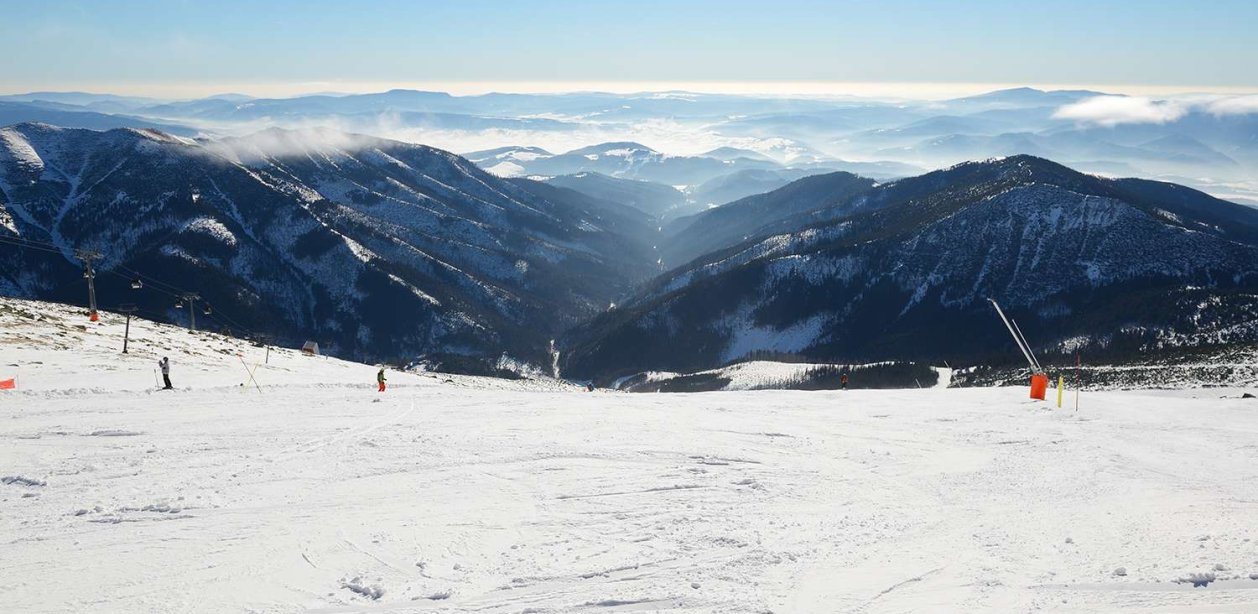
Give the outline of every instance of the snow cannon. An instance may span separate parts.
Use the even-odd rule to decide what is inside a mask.
[[[1046,400],[1046,394],[1049,380],[1047,375],[1032,352],[1028,343],[1014,320],[1008,318],[995,300],[989,298],[988,300],[994,307],[1019,348],[1028,362],[1031,374],[1030,398],[1041,401]]]
[[[1043,373],[1036,373],[1031,376],[1030,398],[1041,401],[1046,400],[1046,393],[1049,381],[1047,374]]]

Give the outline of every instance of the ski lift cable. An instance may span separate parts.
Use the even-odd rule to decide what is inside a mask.
[[[145,289],[152,290],[179,300],[193,293],[177,286],[165,282],[126,266],[119,264],[111,268],[97,271],[126,279],[133,289],[138,285]],[[53,243],[35,240],[17,236],[0,236],[0,242],[22,248],[33,249],[61,255],[65,255],[63,248]],[[220,323],[255,336],[259,333],[241,325],[229,316],[213,309],[210,303],[206,302],[206,308],[212,312],[203,315],[211,317]],[[164,314],[144,311],[158,318],[164,317]]]
[[[46,251],[59,254],[64,254],[62,247],[52,243],[34,240],[18,236],[0,236],[0,243],[5,243],[21,247]],[[112,269],[101,271],[118,275],[116,269],[129,273],[133,278],[146,281],[152,286],[157,286],[159,290],[164,287],[167,294],[188,294],[189,292],[176,286],[163,282],[122,265],[117,265]]]
[[[214,311],[210,316],[210,317],[219,321],[227,323],[228,325],[246,332],[252,335],[256,335],[260,333],[247,327],[241,325],[232,318],[218,311]]]
[[[152,287],[163,290],[169,293],[178,294],[189,294],[190,292],[184,289],[161,281],[128,268],[124,267],[117,267],[136,278],[146,282]]]
[[[12,237],[0,236],[0,243],[4,243],[24,248],[40,250],[58,254],[65,254],[62,250],[58,248],[49,247],[38,243],[30,242],[17,237]]]
[[[118,265],[111,269],[103,269],[99,271],[127,279],[133,289],[144,288],[162,293],[177,299],[176,308],[183,308],[182,298],[192,293],[122,265]],[[65,253],[61,247],[51,243],[27,239],[16,236],[0,236],[0,243],[62,255]],[[255,336],[257,332],[241,325],[225,314],[213,310],[212,305],[206,302],[202,313],[227,326]],[[136,310],[160,319],[164,315],[146,310]]]
[[[177,299],[176,308],[182,308],[184,299],[189,296],[196,294],[177,287],[160,281],[123,266],[119,265],[117,268],[130,273],[134,274],[132,285],[133,289],[135,286],[135,281],[143,280],[147,280],[149,284],[148,288],[170,296]],[[115,270],[110,270],[109,273],[125,278],[129,277]]]
[[[0,242],[18,247],[44,251],[61,255],[65,253],[60,247],[50,243],[26,239],[21,237],[0,236]],[[135,276],[130,280],[146,280],[153,286],[159,286],[153,289],[161,290],[161,286],[171,289],[167,294],[182,293],[187,293],[175,287],[121,266],[114,267],[129,272]],[[99,271],[126,277],[111,269],[104,269]]]
[[[27,243],[17,239],[6,237],[0,237],[0,243],[5,243],[16,247],[32,249],[50,252],[52,253],[63,254],[59,249],[43,246],[43,245]]]
[[[140,316],[159,323],[167,315],[165,314],[146,309],[137,308],[133,313]],[[240,331],[244,329],[236,329]],[[248,332],[247,330],[242,332]]]
[[[148,288],[170,296],[178,301],[176,308],[183,308],[187,306],[182,302],[185,297],[193,293],[161,281],[124,266],[118,265],[117,269],[134,274],[135,277],[149,282]],[[250,334],[257,334],[256,332],[240,324],[222,312],[215,311],[203,314],[211,317],[220,323]],[[109,273],[122,277],[128,277],[114,270],[110,270]],[[212,304],[206,301],[205,306],[212,310]]]
[[[121,264],[116,264],[110,272],[123,271],[134,278],[142,280],[152,285],[165,288],[170,292],[187,293],[187,291],[171,284],[166,283]]]
[[[259,333],[242,326],[225,316],[216,311],[211,312],[204,315],[225,328],[243,333],[251,338],[257,338],[261,336]]]
[[[136,280],[143,280],[149,283],[143,287],[177,298],[180,298],[189,292],[167,290],[161,287],[163,284],[154,282],[144,277],[123,274],[113,269],[101,271],[130,281],[133,287]]]
[[[150,284],[155,286],[164,288],[170,293],[187,294],[191,292],[167,283],[120,264],[113,268],[127,273],[139,279],[146,281]]]
[[[258,335],[257,331],[253,331],[247,327],[241,325],[228,316],[214,309],[212,312],[205,315],[216,321],[229,327],[237,329],[254,336]]]
[[[14,235],[10,237],[5,238],[11,238],[32,244],[39,245],[60,250],[61,246],[55,243],[33,239],[18,235]]]
[[[212,305],[207,300],[202,309],[203,315],[210,316],[220,316],[215,319],[221,323],[246,332],[254,333],[247,328],[240,325],[229,317],[217,311],[213,311]],[[181,291],[176,292],[163,289],[150,284],[149,288],[158,292],[176,298],[175,309],[182,309],[186,307],[185,299],[193,293]],[[127,276],[112,270],[108,271],[108,273],[127,279]]]

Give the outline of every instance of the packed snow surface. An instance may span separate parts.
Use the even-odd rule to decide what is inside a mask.
[[[130,354],[121,355],[122,318],[107,313],[99,326],[65,307],[0,299],[0,379],[18,375],[18,391],[0,391],[0,477],[0,547],[0,612],[689,612],[1258,611],[1258,443],[1258,401],[1237,398],[1236,391],[1084,393],[1078,413],[1028,401],[1024,388],[884,391],[659,394],[588,393],[550,379],[520,382],[387,371],[389,390],[375,392],[375,366],[271,350],[230,339],[132,320]],[[171,358],[174,391],[155,391],[155,360]]]

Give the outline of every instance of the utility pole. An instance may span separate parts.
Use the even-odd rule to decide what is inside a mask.
[[[129,323],[132,315],[138,308],[133,304],[123,304],[118,310],[126,314],[126,324],[124,330],[124,346],[121,353],[128,353],[129,329]]]
[[[84,262],[84,277],[87,281],[89,294],[89,320],[96,323],[99,319],[97,308],[94,284],[95,272],[93,268],[93,262],[102,258],[102,254],[98,251],[93,249],[82,249],[76,251],[76,257]]]

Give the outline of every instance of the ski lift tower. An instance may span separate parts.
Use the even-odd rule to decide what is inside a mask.
[[[180,296],[177,300],[175,306],[176,309],[182,309],[186,304],[189,311],[189,333],[196,332],[195,302],[201,298],[198,293],[187,293]]]
[[[138,309],[135,304],[127,303],[119,306],[119,311],[126,315],[126,321],[124,331],[124,343],[122,353],[128,353],[129,331],[129,326],[132,316]]]
[[[94,249],[82,249],[76,251],[76,257],[83,262],[84,268],[83,278],[87,281],[89,296],[89,321],[96,322],[99,320],[94,283],[95,279],[95,270],[92,263],[102,258],[102,254],[98,251]]]

